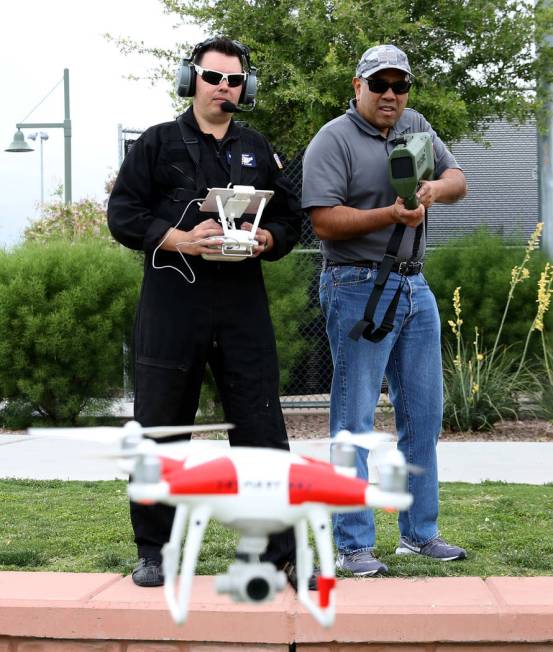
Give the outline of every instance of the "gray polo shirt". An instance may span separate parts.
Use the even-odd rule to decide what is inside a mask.
[[[378,208],[392,205],[397,197],[388,180],[387,165],[388,157],[393,148],[391,141],[406,133],[428,132],[432,135],[435,159],[435,177],[439,178],[446,169],[460,168],[455,159],[424,117],[416,111],[406,108],[386,138],[357,112],[353,99],[346,113],[324,125],[309,144],[304,157],[302,203],[304,209],[342,205],[360,209]],[[342,263],[363,260],[382,260],[395,225],[390,225],[384,229],[347,240],[327,240],[320,242],[324,258]],[[397,259],[404,260],[412,257],[415,228],[406,227]],[[423,233],[416,259],[422,259],[426,248],[426,239]]]

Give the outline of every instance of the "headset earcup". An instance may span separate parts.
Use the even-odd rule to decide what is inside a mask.
[[[244,104],[253,104],[255,100],[257,88],[257,69],[252,66],[249,71],[244,84],[243,85],[242,91],[239,99],[239,103]]]
[[[176,92],[179,97],[189,97],[193,96],[195,92],[196,72],[193,66],[190,59],[183,59],[182,64],[177,73],[176,80]]]

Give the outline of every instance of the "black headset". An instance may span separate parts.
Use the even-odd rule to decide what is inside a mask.
[[[197,73],[194,66],[201,54],[210,48],[210,46],[219,41],[219,38],[215,37],[206,40],[196,45],[193,50],[189,58],[184,58],[176,76],[176,91],[179,97],[191,97],[195,95]],[[254,104],[257,87],[257,69],[251,66],[248,47],[236,41],[231,41],[240,53],[239,56],[241,60],[243,69],[246,74],[245,79],[242,85],[242,90],[238,102],[242,104]]]

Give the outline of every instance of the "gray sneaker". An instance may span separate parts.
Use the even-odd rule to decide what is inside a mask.
[[[351,553],[339,553],[336,563],[336,569],[350,572],[356,576],[372,576],[378,574],[384,574],[388,572],[387,566],[375,558],[371,550],[362,550]]]
[[[466,558],[466,552],[463,548],[449,544],[440,537],[436,537],[425,544],[421,546],[417,546],[404,537],[401,537],[399,545],[396,549],[396,555],[405,555],[416,554],[425,556],[442,561],[462,560]]]

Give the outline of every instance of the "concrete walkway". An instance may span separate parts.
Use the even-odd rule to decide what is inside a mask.
[[[488,480],[541,485],[547,483],[553,483],[553,442],[440,442],[438,446],[439,476],[441,481],[477,483]],[[0,478],[84,480],[109,480],[126,477],[118,468],[115,461],[100,458],[106,450],[100,445],[80,441],[35,439],[25,434],[0,435]],[[328,447],[323,445],[311,450],[309,439],[291,442],[292,450],[297,453],[328,460]],[[221,447],[229,446],[227,441],[214,442]]]

